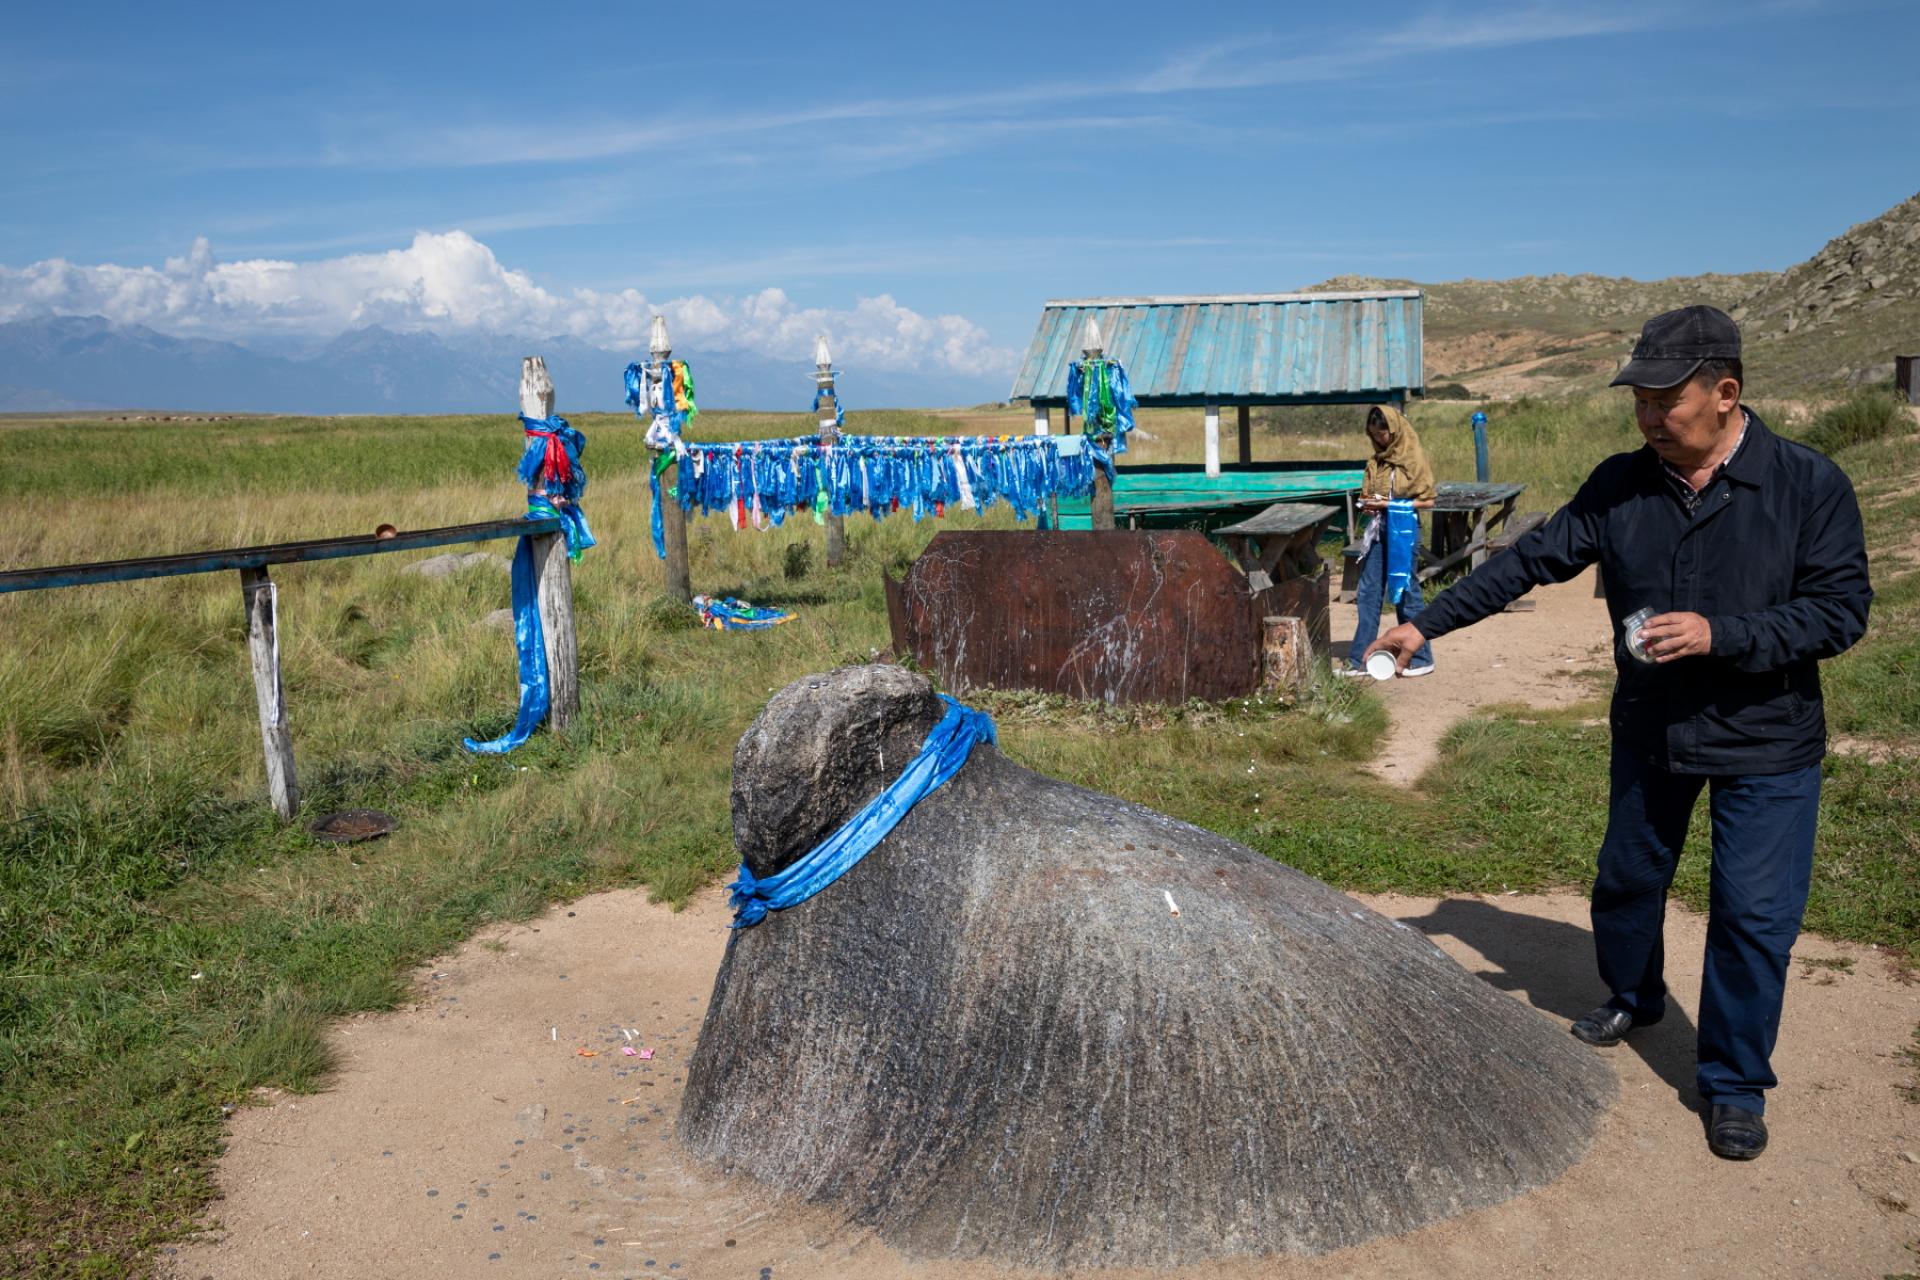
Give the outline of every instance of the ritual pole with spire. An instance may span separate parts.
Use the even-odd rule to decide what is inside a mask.
[[[672,599],[691,600],[690,575],[685,512],[678,499],[677,487],[680,476],[677,454],[668,454],[672,459],[660,474],[660,496],[665,552],[665,591]],[[656,314],[652,321],[646,377],[654,386],[648,387],[649,397],[664,378],[668,396],[672,387],[671,346],[664,317]]]
[[[1095,466],[1090,507],[1091,527],[1095,530],[1111,530],[1116,528],[1112,483],[1104,468]],[[1097,319],[1089,316],[1085,330],[1082,357],[1087,360],[1097,360],[1104,356],[1104,340]],[[1109,431],[1090,438],[1111,455],[1115,438]],[[1093,416],[1083,412],[1083,422]]]
[[[839,406],[827,335],[817,336],[815,355],[816,368],[814,377],[816,382],[815,406],[819,435],[823,445],[830,449],[839,443]],[[826,517],[826,565],[831,568],[838,567],[845,556],[844,518],[829,511]]]

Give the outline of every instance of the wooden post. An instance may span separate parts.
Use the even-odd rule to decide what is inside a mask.
[[[1045,436],[1050,434],[1050,416],[1048,408],[1035,402],[1033,406],[1034,418],[1034,434],[1038,436]]]
[[[1096,466],[1094,472],[1093,488],[1090,505],[1091,527],[1096,530],[1111,530],[1116,528],[1112,483],[1103,468]],[[1111,437],[1100,437],[1104,447],[1111,449]]]
[[[243,599],[247,617],[250,660],[262,735],[267,779],[272,807],[283,820],[291,819],[298,809],[299,795],[281,677],[277,631],[277,593],[265,566],[240,570]]]
[[[555,404],[555,389],[542,356],[528,356],[524,357],[520,391],[521,413],[528,418],[543,419],[553,416]]]
[[[1217,477],[1221,474],[1220,463],[1220,442],[1219,405],[1209,403],[1205,408],[1205,474],[1209,477]]]
[[[659,477],[665,550],[665,589],[668,595],[682,601],[691,601],[690,575],[685,511],[675,496],[679,477],[679,462],[669,463]]]
[[[1242,404],[1237,407],[1238,461],[1243,465],[1252,463],[1250,406]]]
[[[1289,616],[1268,616],[1263,619],[1262,688],[1267,691],[1295,692],[1304,686],[1310,675],[1312,650],[1306,619]]]
[[[691,600],[690,574],[686,532],[686,514],[676,495],[679,478],[679,462],[676,456],[658,475],[659,501],[665,558],[665,591],[668,596],[683,601]],[[652,382],[672,379],[670,356],[663,320],[656,315],[650,350],[650,361],[645,367],[643,382],[650,397]]]
[[[563,533],[539,534],[532,539],[537,604],[542,628],[550,694],[549,727],[556,732],[566,730],[579,707],[578,659],[567,542]]]
[[[822,399],[821,415],[818,420],[818,429],[823,443],[830,446],[837,445],[839,439],[837,394],[834,387],[829,366],[821,368],[817,373]],[[844,559],[846,547],[843,516],[829,513],[826,517],[826,563],[829,568],[838,568]]]

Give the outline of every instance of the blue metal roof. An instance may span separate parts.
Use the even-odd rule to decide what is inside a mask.
[[[1107,355],[1124,365],[1141,405],[1355,403],[1423,393],[1422,296],[1418,289],[1401,291],[1079,299],[1048,301],[1009,395],[1044,405],[1065,403],[1068,367],[1081,356],[1088,317],[1098,318]]]

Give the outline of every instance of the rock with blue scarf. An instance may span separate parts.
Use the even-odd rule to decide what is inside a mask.
[[[1425,938],[1308,876],[1194,825],[1018,767],[984,738],[947,782],[921,797],[876,846],[828,887],[732,933],[691,1067],[677,1132],[693,1153],[793,1199],[826,1206],[908,1254],[1047,1269],[1175,1265],[1236,1256],[1325,1252],[1502,1201],[1553,1180],[1581,1156],[1616,1090],[1611,1069],[1539,1013],[1463,970]],[[893,666],[859,666],[803,679],[777,693],[741,740],[734,759],[733,824],[750,883],[771,878],[824,842],[904,770],[949,711],[924,679]]]

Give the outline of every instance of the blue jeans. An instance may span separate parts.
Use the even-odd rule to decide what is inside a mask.
[[[1809,889],[1821,778],[1819,764],[1780,774],[1715,776],[1673,774],[1616,743],[1612,757],[1609,819],[1592,896],[1592,921],[1600,976],[1613,994],[1608,1006],[1630,1012],[1639,1024],[1658,1020],[1665,1012],[1663,914],[1693,808],[1702,789],[1708,789],[1712,832],[1710,908],[1697,1043],[1697,1083],[1702,1100],[1762,1113],[1765,1091],[1778,1083],[1769,1065],[1779,1028],[1789,954],[1799,931]]]
[[[1358,666],[1364,652],[1377,636],[1386,582],[1386,555],[1384,529],[1361,559],[1356,590],[1358,615],[1353,640],[1349,650],[1349,663]],[[1397,618],[1401,623],[1412,622],[1424,609],[1426,603],[1417,582],[1409,585],[1396,605]],[[1410,666],[1431,665],[1434,661],[1431,645],[1424,642],[1411,661]]]

